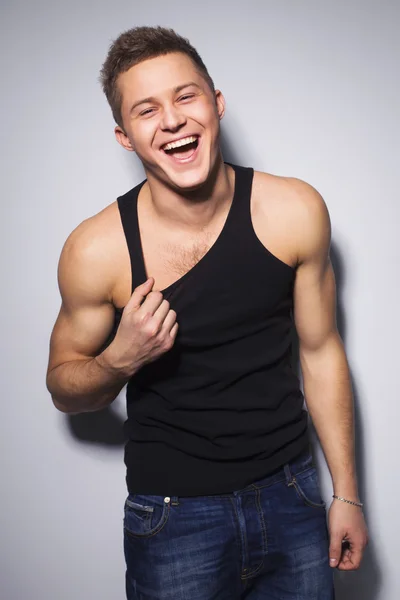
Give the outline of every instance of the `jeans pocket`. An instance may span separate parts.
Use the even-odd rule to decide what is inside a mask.
[[[313,508],[321,509],[325,509],[326,505],[321,496],[319,485],[318,475],[315,467],[311,467],[300,473],[293,475],[291,480],[288,485],[294,489],[298,497],[304,504]]]
[[[164,526],[168,520],[170,509],[170,502],[166,500],[163,496],[129,494],[125,501],[124,510],[124,529],[128,535],[138,538],[151,537],[158,533]]]

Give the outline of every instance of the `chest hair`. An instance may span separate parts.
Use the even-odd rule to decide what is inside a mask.
[[[165,243],[159,247],[160,255],[163,266],[166,270],[182,276],[192,269],[205,255],[209,250],[212,244],[210,239],[211,235],[203,235],[201,240],[195,240],[186,246],[170,243]]]

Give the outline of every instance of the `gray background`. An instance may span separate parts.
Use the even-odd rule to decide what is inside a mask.
[[[1,166],[2,334],[1,505],[1,597],[5,600],[115,600],[124,598],[124,567],[122,549],[122,516],[125,489],[121,424],[125,414],[123,393],[109,410],[72,418],[56,411],[45,388],[49,336],[60,307],[56,271],[62,245],[73,228],[140,181],[144,175],[139,162],[114,142],[112,115],[96,79],[111,40],[130,26],[146,24],[172,26],[196,46],[227,101],[227,114],[223,121],[224,159],[282,175],[296,176],[309,182],[322,193],[330,210],[333,226],[332,256],[338,281],[339,323],[351,365],[356,400],[358,457],[361,488],[372,539],[361,571],[338,576],[338,600],[398,600],[400,593],[398,561],[399,520],[397,510],[399,493],[398,300],[398,243],[399,83],[399,2],[391,1],[250,1],[236,3],[165,1],[132,2],[121,0],[50,2],[1,0]],[[316,449],[325,499],[330,500],[331,486],[318,445]]]

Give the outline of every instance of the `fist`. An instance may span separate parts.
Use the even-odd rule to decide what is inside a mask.
[[[149,278],[146,282],[136,288],[124,309],[116,336],[113,341],[114,367],[125,374],[131,376],[144,365],[153,361],[171,349],[174,344],[178,330],[175,311],[171,310],[169,302],[164,299],[162,293],[158,291],[152,291],[154,284],[154,278]]]

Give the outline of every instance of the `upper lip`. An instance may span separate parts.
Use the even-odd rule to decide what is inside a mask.
[[[168,144],[184,139],[188,137],[195,137],[199,138],[200,136],[199,134],[195,133],[189,133],[187,134],[181,135],[181,136],[174,139],[169,140],[163,143],[160,147],[160,149],[161,149]]]

